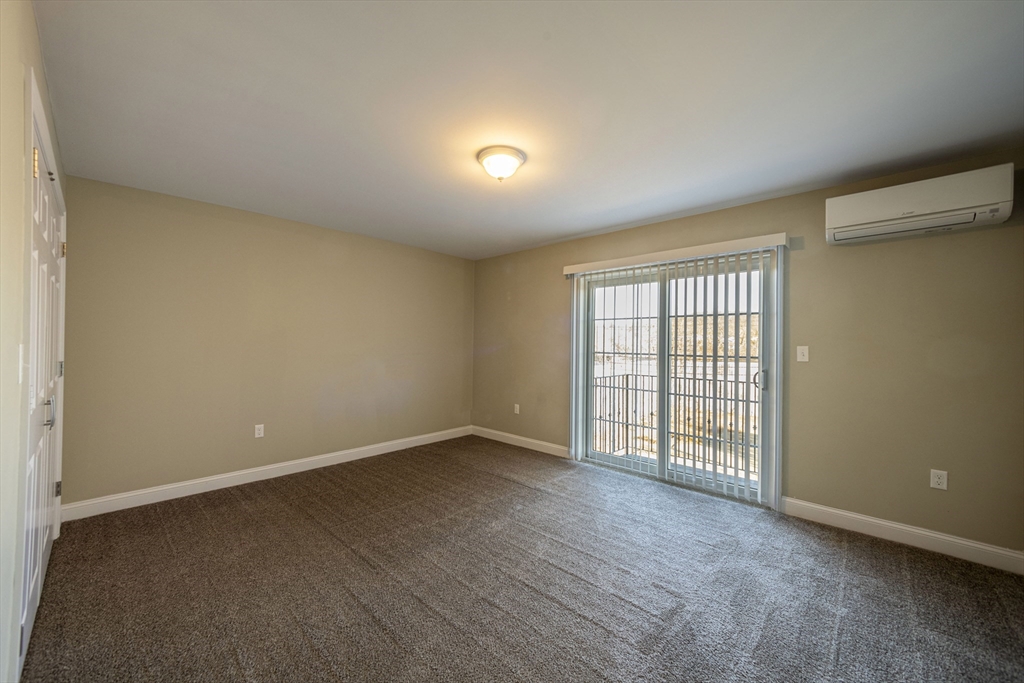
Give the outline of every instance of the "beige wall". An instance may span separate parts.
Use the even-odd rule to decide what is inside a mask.
[[[839,247],[827,247],[824,237],[824,198],[1011,161],[1024,168],[1024,150],[1019,149],[963,162],[709,213],[567,242],[477,262],[473,424],[562,445],[568,441],[570,286],[560,273],[567,265],[785,231],[797,242],[787,256],[785,347],[783,495],[1018,550],[1024,548],[1024,197],[1024,177],[1018,172],[1015,211],[1009,222],[997,227],[941,236]],[[948,492],[929,488],[930,468],[949,471]],[[795,345],[809,345],[811,362],[795,364]],[[513,403],[521,404],[521,414],[513,415]]]
[[[26,268],[26,246],[30,228],[31,195],[29,73],[34,70],[50,126],[50,135],[56,146],[33,9],[29,2],[3,0],[0,4],[0,663],[0,681],[14,680],[16,668],[20,597],[14,587],[20,584],[23,538],[19,530],[22,524],[26,438],[27,405],[25,387],[18,382],[19,345],[27,343],[25,319],[27,309]],[[59,149],[53,149],[59,172],[63,179]]]
[[[64,460],[64,503],[290,460],[469,425],[472,392],[473,262],[420,249],[194,201],[71,177],[69,183]],[[254,439],[255,424],[265,424],[266,437]]]

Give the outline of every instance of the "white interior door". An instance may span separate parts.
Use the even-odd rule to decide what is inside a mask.
[[[64,304],[64,267],[63,252],[65,217],[57,183],[56,169],[52,168],[47,135],[40,132],[46,124],[37,118],[41,109],[33,108],[33,139],[32,224],[29,266],[30,292],[28,375],[29,420],[28,425],[28,449],[25,479],[25,535],[19,672],[23,663],[33,625],[52,544],[59,531],[59,482],[62,417],[62,367]]]

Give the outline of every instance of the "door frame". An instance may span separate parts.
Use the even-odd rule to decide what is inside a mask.
[[[573,458],[622,468],[674,483],[666,477],[668,440],[662,436],[668,433],[668,352],[669,330],[667,325],[659,325],[658,354],[659,382],[659,435],[657,463],[636,467],[619,464],[616,457],[594,451],[592,447],[592,421],[594,409],[594,362],[595,343],[593,324],[596,288],[615,285],[620,278],[626,285],[629,278],[612,276],[599,282],[585,277],[586,270],[572,276],[580,279],[573,286],[571,395],[570,418],[570,452]],[[760,246],[765,260],[759,267],[762,278],[761,302],[762,330],[759,367],[763,370],[761,412],[762,438],[759,450],[760,464],[760,479],[755,502],[776,510],[780,509],[782,494],[782,442],[785,277],[786,234],[767,236],[774,244]],[[668,276],[664,271],[651,281],[659,286],[659,321],[668,321]],[[716,254],[709,248],[704,257],[728,259],[740,251],[725,250]]]

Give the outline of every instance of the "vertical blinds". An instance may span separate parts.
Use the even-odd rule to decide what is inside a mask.
[[[773,504],[776,477],[765,471],[766,450],[771,451],[777,430],[766,424],[766,404],[776,392],[768,392],[770,337],[777,332],[772,303],[778,280],[773,276],[779,253],[778,248],[761,248],[733,253],[704,255],[664,263],[574,274],[573,333],[574,352],[571,445],[573,456],[744,499]],[[776,416],[774,405],[769,405],[768,418]]]

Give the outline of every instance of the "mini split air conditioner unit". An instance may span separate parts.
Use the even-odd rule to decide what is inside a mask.
[[[1001,223],[1009,218],[1013,205],[1013,163],[855,194],[826,199],[826,239],[829,244],[843,244],[957,230],[971,227]]]

